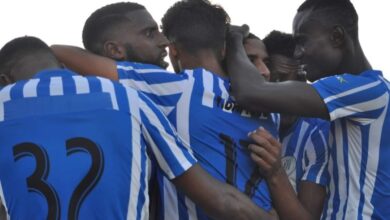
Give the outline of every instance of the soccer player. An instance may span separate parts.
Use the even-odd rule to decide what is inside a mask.
[[[330,158],[328,167],[330,174],[329,194],[325,206],[324,219],[386,219],[390,214],[389,204],[390,178],[390,162],[388,158],[390,154],[390,139],[386,136],[390,131],[389,102],[389,82],[384,79],[381,72],[373,69],[366,58],[359,42],[358,31],[358,16],[351,2],[347,0],[341,1],[337,0],[325,1],[307,0],[299,8],[294,20],[294,34],[297,44],[295,55],[305,67],[308,79],[315,82],[311,84],[293,81],[280,83],[267,83],[253,66],[247,58],[242,44],[243,34],[237,31],[229,36],[228,70],[232,80],[232,90],[238,102],[245,107],[255,111],[268,111],[294,114],[303,116],[320,117],[331,121],[331,128],[329,141],[330,147]],[[299,204],[293,194],[285,191],[284,182],[278,172],[279,168],[272,167],[273,161],[265,158],[262,149],[257,155],[256,161],[271,174],[270,191],[280,200],[274,200],[276,209],[281,218],[304,219],[304,216],[292,216],[293,211]]]
[[[280,141],[282,145],[280,149],[282,159],[280,161],[301,203],[306,210],[295,210],[295,212],[302,211],[306,211],[310,213],[313,219],[320,219],[324,205],[324,200],[326,196],[326,189],[329,179],[327,168],[329,154],[328,145],[329,122],[318,118],[313,118],[299,117],[295,115],[286,114],[282,114],[280,119],[279,134]],[[269,60],[268,64],[271,74],[271,80],[279,82],[283,82],[288,80],[292,80],[306,82],[298,61],[294,57],[295,42],[292,35],[277,31],[273,31],[263,39],[269,55]]]
[[[179,190],[187,195],[210,215],[218,219],[265,219],[262,215],[262,211],[251,202],[247,197],[230,186],[217,181],[210,176],[198,165],[189,148],[176,134],[168,120],[147,97],[136,91],[104,78],[94,77],[85,78],[65,69],[59,69],[60,65],[48,46],[39,39],[32,37],[22,37],[10,41],[0,51],[0,68],[2,84],[11,84],[0,90],[0,193],[11,219],[148,219],[148,184],[151,173],[150,157],[155,158],[160,168]]]
[[[171,42],[169,55],[174,68],[180,74],[173,74],[157,66],[131,62],[118,62],[77,49],[64,46],[53,46],[57,56],[67,65],[87,74],[96,74],[114,79],[119,79],[121,83],[135,88],[144,92],[161,107],[185,141],[190,143],[195,156],[203,167],[213,176],[236,187],[247,194],[255,203],[266,211],[271,211],[272,207],[265,189],[266,185],[259,174],[257,168],[250,158],[247,147],[249,139],[246,134],[260,126],[264,126],[276,135],[276,128],[268,114],[253,114],[238,106],[229,94],[229,80],[223,67],[225,38],[228,25],[228,17],[225,11],[221,8],[204,1],[180,1],[169,9],[162,20],[164,32]],[[160,178],[162,206],[159,218],[164,219],[206,219],[204,212],[185,196],[179,192],[164,178]],[[84,39],[86,47],[89,51],[88,45],[107,45],[110,41],[114,50],[106,50],[100,54],[117,60],[132,57],[124,53],[119,56],[115,56],[125,49],[119,43],[113,44],[121,41],[116,37],[126,31],[130,34],[138,35],[137,30],[142,30],[146,24],[132,18],[141,14],[149,18],[145,10],[120,15],[122,19],[129,19],[121,25],[131,27],[131,31],[120,27],[110,32],[110,38],[106,36],[105,41],[97,42],[92,39]],[[94,27],[102,27],[97,24],[103,20],[99,17],[106,17],[104,10],[112,6],[107,6],[94,13],[87,21],[84,30],[84,37]],[[138,44],[132,37],[127,37],[126,45]],[[156,30],[153,37],[145,39],[152,41],[161,34]],[[274,218],[265,212],[269,219]],[[104,29],[97,29],[105,33]]]

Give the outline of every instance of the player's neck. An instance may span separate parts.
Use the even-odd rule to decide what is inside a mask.
[[[372,68],[361,47],[359,43],[357,43],[354,49],[347,57],[344,61],[342,66],[346,67],[345,68],[345,69],[340,72],[342,73],[347,73],[354,74],[356,75],[368,70],[371,70]]]

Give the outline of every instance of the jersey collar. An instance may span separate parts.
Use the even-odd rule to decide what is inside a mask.
[[[72,76],[77,75],[77,74],[67,69],[49,69],[41,71],[36,74],[35,74],[33,78],[47,78],[59,76],[61,77]]]

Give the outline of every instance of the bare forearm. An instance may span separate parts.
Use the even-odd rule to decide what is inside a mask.
[[[248,197],[231,186],[216,180],[203,170],[199,165],[195,165],[182,175],[173,180],[173,182],[177,188],[183,192],[201,208],[205,211],[205,213],[214,219],[226,219],[259,220],[263,219],[270,220],[275,219],[275,216],[260,208],[253,203]]]
[[[105,77],[113,80],[117,80],[118,78],[115,61],[111,59],[91,53],[81,48],[72,46],[64,45],[52,45],[51,48],[58,60],[64,64],[68,68],[80,74],[85,75],[91,75]]]
[[[277,219],[277,216],[258,207],[245,195],[241,193],[239,193],[234,189],[228,189],[228,192],[224,194],[223,199],[224,203],[224,207],[222,213],[221,219],[255,219],[259,220],[260,219],[264,219],[268,220]]]
[[[287,176],[285,172],[281,171],[276,175],[267,180],[267,181],[271,195],[272,200],[275,208],[278,214],[280,219],[285,220],[289,219],[293,220],[298,219],[302,220],[306,220],[315,219],[311,215],[305,208],[299,200],[294,190],[291,185]]]

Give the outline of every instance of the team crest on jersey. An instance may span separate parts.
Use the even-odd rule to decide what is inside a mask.
[[[341,83],[347,83],[347,81],[341,76],[336,76],[336,79]]]
[[[296,158],[292,156],[286,156],[281,159],[282,165],[287,175],[290,177],[290,175],[292,175],[296,169]]]

